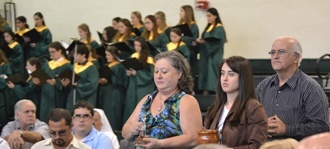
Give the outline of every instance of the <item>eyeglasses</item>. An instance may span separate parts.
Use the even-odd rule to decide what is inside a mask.
[[[74,116],[73,115],[73,119],[79,120],[77,119],[80,119],[87,120],[93,117],[88,114],[86,114],[82,115],[78,114]]]
[[[276,51],[277,50],[272,50],[269,52],[267,53],[271,55],[271,56],[275,56],[277,52],[279,55],[280,56],[285,56],[286,54],[287,52],[288,54],[288,51],[283,49],[278,50]]]
[[[64,136],[66,134],[66,130],[62,130],[57,132],[55,131],[50,131],[49,133],[52,137],[56,137],[56,135],[60,136]]]

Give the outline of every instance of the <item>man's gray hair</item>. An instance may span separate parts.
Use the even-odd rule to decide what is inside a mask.
[[[16,103],[14,109],[15,107],[14,111],[15,109],[15,112],[17,112],[21,110],[23,104],[26,103],[30,102],[31,103],[35,106],[35,105],[31,100],[25,99],[21,99],[23,100],[20,100]]]

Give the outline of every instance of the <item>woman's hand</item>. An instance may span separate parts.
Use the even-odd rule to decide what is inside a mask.
[[[30,43],[30,46],[34,48],[35,46],[36,48],[36,43]]]
[[[47,82],[48,83],[53,86],[57,85],[56,84],[56,80],[54,79],[48,79]]]
[[[161,145],[162,147],[161,142],[162,141],[155,138],[150,138],[146,137],[144,138],[140,141],[144,143],[142,144],[136,144],[136,146],[138,146],[148,149],[158,148],[162,148]]]
[[[99,84],[103,85],[107,83],[108,82],[106,78],[100,78],[99,80]]]
[[[198,38],[197,37],[196,42],[201,44],[205,44],[205,40],[201,39],[202,38]]]
[[[135,70],[131,68],[130,69],[131,75],[135,75],[134,76],[136,75],[136,70]]]
[[[12,89],[16,86],[10,81],[8,81],[7,84],[8,87]]]
[[[62,85],[65,87],[67,87],[71,81],[68,79],[64,78],[60,80]]]
[[[37,78],[32,78],[33,83],[36,85],[40,86],[41,85],[41,81]]]
[[[135,122],[134,124],[133,122],[130,132],[132,136],[140,135],[138,134],[140,133],[142,126],[142,122]]]

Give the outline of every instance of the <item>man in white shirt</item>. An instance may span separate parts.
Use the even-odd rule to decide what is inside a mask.
[[[48,122],[49,126],[49,132],[51,136],[51,138],[41,141],[33,145],[31,149],[54,149],[52,148],[59,149],[64,149],[62,148],[69,149],[91,149],[89,146],[77,140],[72,134],[72,118],[69,111],[68,111],[64,109],[56,108],[51,111]]]

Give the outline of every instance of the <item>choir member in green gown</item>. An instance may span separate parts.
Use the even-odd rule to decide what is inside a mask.
[[[8,22],[3,18],[1,14],[0,15],[0,34],[1,32],[0,37],[0,45],[1,47],[4,43],[5,44],[4,36],[3,36],[2,32],[7,31],[12,31],[11,27],[10,27]]]
[[[113,46],[109,46],[106,50],[105,52],[108,63],[104,67],[111,70],[112,73],[108,76],[102,76],[100,71],[99,88],[99,93],[98,98],[100,101],[100,106],[99,107],[103,109],[110,123],[113,130],[121,130],[122,124],[123,108],[123,104],[125,93],[125,85],[127,80],[126,71],[125,67],[120,63],[117,55],[119,54],[117,49]]]
[[[52,41],[52,35],[50,31],[47,27],[44,20],[42,13],[38,12],[34,14],[35,28],[40,34],[42,37],[41,41],[35,42],[37,43],[30,43],[29,45],[28,54],[28,58],[33,57],[39,57],[44,55],[49,56],[48,47],[48,46]],[[27,39],[27,41],[30,41],[32,39]]]
[[[120,17],[116,17],[112,19],[112,26],[117,32],[118,30],[118,24],[121,19]]]
[[[180,9],[180,20],[178,24],[188,24],[188,25],[193,36],[191,37],[187,36],[183,36],[182,39],[190,50],[190,60],[189,60],[191,68],[191,74],[194,80],[198,69],[197,70],[198,66],[197,55],[199,53],[198,49],[199,49],[196,41],[195,41],[199,36],[199,29],[195,21],[193,7],[189,5],[183,5]]]
[[[80,41],[86,45],[90,45],[94,50],[98,48],[99,46],[99,45],[96,40],[93,39],[88,25],[84,23],[78,26],[78,32],[80,37]]]
[[[24,75],[24,63],[22,46],[17,42],[13,39],[15,39],[14,34],[11,30],[7,31],[4,31],[4,38],[7,43],[8,43],[8,47],[15,53],[12,56],[8,57],[8,61],[11,68],[13,74],[18,73],[22,76]]]
[[[98,58],[98,57],[95,50],[93,49],[92,48],[90,45],[86,45],[89,50],[90,54],[89,53],[88,61],[92,62],[97,68],[98,69],[100,69],[100,64],[97,58]]]
[[[219,76],[218,69],[219,64],[222,62],[223,58],[224,48],[224,44],[227,40],[225,31],[221,20],[218,11],[214,8],[209,8],[206,13],[206,18],[207,16],[208,23],[203,32],[201,39],[196,39],[197,42],[200,43],[200,51],[199,72],[198,85],[198,89],[203,90],[204,95],[208,94],[208,91],[215,91],[216,84]]]
[[[9,64],[7,63],[7,59],[3,51],[1,49],[0,51],[0,106],[1,104],[0,111],[1,115],[0,118],[0,128],[1,128],[6,125],[7,121],[7,114],[8,114],[6,109],[8,109],[8,100],[9,102],[8,96],[6,90],[7,92],[7,86],[5,78],[8,76],[10,76],[12,74],[11,71]]]
[[[189,63],[190,57],[190,52],[188,48],[182,40],[182,36],[181,38],[182,33],[180,29],[178,28],[172,28],[170,34],[170,36],[171,42],[167,44],[167,50],[170,51],[174,50],[177,51],[183,55],[187,60]]]
[[[134,28],[138,29],[139,33],[141,34],[143,32],[144,28],[144,24],[142,20],[142,16],[140,12],[138,11],[133,11],[131,14],[131,20],[133,27]],[[138,36],[140,35],[135,35]]]
[[[128,77],[128,85],[126,93],[125,102],[124,115],[123,119],[123,123],[125,123],[135,108],[135,107],[144,96],[152,92],[153,91],[155,86],[153,80],[154,63],[154,59],[153,58],[149,56],[149,49],[145,39],[142,37],[136,37],[138,38],[134,41],[134,45],[136,52],[131,55],[131,58],[135,58],[139,60],[139,62],[143,65],[144,69],[138,70],[130,69],[125,71]]]
[[[38,69],[42,69],[41,63],[37,60],[39,59],[33,57],[33,58],[28,59],[26,63],[26,68],[28,72],[29,76],[26,81],[28,85],[24,86],[20,85],[22,84],[16,84],[16,85],[9,81],[7,83],[8,87],[12,89],[13,90],[13,94],[12,99],[14,99],[12,107],[18,100],[23,99],[28,99],[32,101],[36,106],[37,111],[36,112],[37,118],[41,117],[40,116],[40,105],[41,91],[41,87],[37,85],[34,83],[36,79],[33,79],[30,74],[36,70]]]
[[[149,15],[145,17],[145,29],[141,36],[147,40],[153,47],[161,52],[167,51],[166,46],[166,45],[169,41],[169,39],[165,33],[162,33],[158,32],[158,27],[156,19],[153,15]],[[151,55],[154,56],[158,53],[155,51],[151,51]]]
[[[130,43],[129,41],[133,41],[136,37],[135,33],[133,31],[133,27],[129,20],[127,19],[121,19],[118,24],[118,31],[116,35],[113,39],[113,43],[122,42],[126,42],[131,49],[135,49],[134,48]],[[122,59],[126,59],[130,57],[129,56],[133,53],[125,51],[120,51],[120,55],[118,56]],[[120,48],[119,50],[121,50]]]
[[[171,28],[167,25],[166,20],[166,16],[164,12],[160,11],[159,11],[157,12],[156,12],[154,16],[155,16],[158,28],[158,32],[161,33],[165,33],[168,38],[170,39],[170,34]]]
[[[68,78],[64,78],[61,80],[62,86],[70,88],[70,91],[67,100],[67,105],[66,105],[68,110],[72,110],[74,100],[76,102],[83,100],[84,100],[90,103],[95,107],[96,105],[97,94],[99,75],[97,68],[92,62],[88,61],[89,53],[90,55],[89,50],[86,45],[78,45],[77,49],[77,53],[75,56],[75,61],[73,70],[75,74],[76,74],[81,78],[73,83],[70,82],[73,81]],[[71,84],[73,85],[68,85]]]
[[[16,18],[16,23],[17,29],[15,33],[15,36],[19,36],[21,38],[16,38],[15,40],[21,45],[23,52],[22,50],[23,54],[23,62],[26,62],[28,59],[28,46],[27,41],[26,43],[23,37],[23,34],[29,31],[29,24],[28,26],[27,21],[25,17],[24,16],[20,16]],[[24,70],[24,77],[27,77],[28,75],[25,69]]]
[[[67,60],[66,50],[65,49],[61,44],[61,43],[56,41],[49,44],[49,52],[52,60],[47,63],[46,62],[43,66],[43,70],[53,79],[48,79],[46,83],[42,85],[41,99],[40,106],[40,120],[45,121],[47,121],[47,119],[50,113],[53,108],[65,108],[66,101],[64,100],[68,97],[67,96],[66,92],[57,76],[61,74],[64,71],[71,68],[71,65],[69,60]]]

